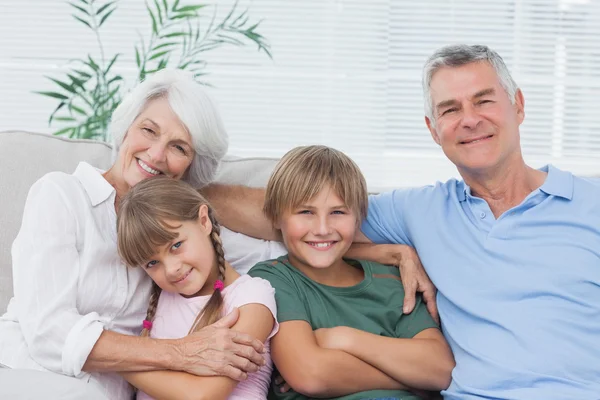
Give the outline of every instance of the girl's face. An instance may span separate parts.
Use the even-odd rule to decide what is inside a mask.
[[[195,221],[165,221],[168,225],[178,227],[172,231],[178,236],[170,242],[157,249],[155,254],[143,266],[146,272],[162,290],[178,293],[186,297],[212,294],[214,283],[218,276],[215,252],[210,236],[212,231],[212,224],[208,216],[208,210],[206,205],[202,205],[199,211],[199,218]]]
[[[171,108],[166,98],[158,98],[148,102],[145,108],[131,125],[119,150],[119,157],[116,164],[127,186],[132,187],[143,179],[159,175],[165,175],[172,178],[181,179],[193,160],[195,154],[191,137],[186,128]]]

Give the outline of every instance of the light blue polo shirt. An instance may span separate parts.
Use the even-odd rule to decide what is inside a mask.
[[[549,173],[544,184],[521,203],[496,219],[485,201],[470,194],[470,188],[462,181],[453,180],[427,187],[395,191],[370,197],[368,217],[361,227],[366,236],[376,243],[404,243],[415,247],[427,272],[439,291],[437,298],[444,333],[453,351],[457,363],[450,388],[443,393],[446,399],[569,400],[600,399],[600,181],[577,177],[549,165],[541,170]]]

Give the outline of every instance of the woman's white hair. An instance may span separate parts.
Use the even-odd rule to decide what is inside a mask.
[[[115,158],[128,130],[134,121],[145,108],[149,101],[158,98],[165,98],[174,112],[187,129],[191,137],[195,152],[194,159],[182,179],[198,188],[205,186],[213,180],[221,160],[228,150],[228,136],[216,105],[201,85],[195,81],[191,73],[185,71],[172,69],[164,69],[153,74],[134,88],[123,100],[113,113],[109,130],[112,139]]]
[[[472,45],[461,44],[442,47],[434,52],[434,53],[426,62],[423,69],[423,78],[422,82],[424,98],[425,115],[434,123],[433,102],[430,87],[433,76],[437,70],[443,67],[457,67],[476,62],[488,62],[494,69],[499,79],[501,85],[509,96],[510,101],[514,104],[515,100],[515,96],[518,88],[503,60],[498,53],[486,46],[482,45]]]

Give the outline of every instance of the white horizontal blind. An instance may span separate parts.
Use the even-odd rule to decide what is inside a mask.
[[[297,144],[323,143],[348,152],[362,167],[372,190],[429,183],[458,175],[432,140],[424,124],[420,83],[422,62],[437,48],[450,43],[488,44],[502,55],[525,94],[527,116],[521,130],[525,158],[534,166],[551,163],[583,175],[600,174],[600,112],[596,111],[600,88],[600,0],[496,0],[492,1],[392,0],[241,0],[240,8],[249,7],[251,19],[264,19],[259,31],[269,39],[274,57],[273,61],[251,48],[221,48],[207,55],[211,83],[222,110],[231,139],[230,153],[242,156],[279,156]],[[99,55],[95,38],[69,16],[70,9],[63,0],[0,0],[0,129],[25,129],[50,133],[46,120],[56,103],[30,92],[52,88],[42,75],[62,72],[68,59],[89,53]],[[142,0],[119,0],[119,7],[102,31],[106,54],[122,53],[117,69],[132,85],[135,69],[133,46],[139,34],[148,34],[150,25]],[[216,1],[218,16],[228,12],[232,0]]]

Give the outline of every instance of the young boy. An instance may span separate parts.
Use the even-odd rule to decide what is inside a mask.
[[[275,289],[280,330],[271,343],[272,357],[278,372],[292,389],[284,393],[272,382],[270,398],[279,399],[335,398],[344,399],[419,399],[410,389],[441,390],[449,386],[454,360],[449,348],[437,326],[420,300],[412,313],[407,315],[402,314],[404,292],[397,269],[372,262],[342,258],[351,245],[360,222],[366,215],[368,201],[365,179],[356,164],[341,152],[324,146],[297,147],[284,156],[276,167],[267,186],[264,210],[276,228],[280,230],[289,254],[274,260],[259,263],[249,271],[250,275],[268,280]]]

